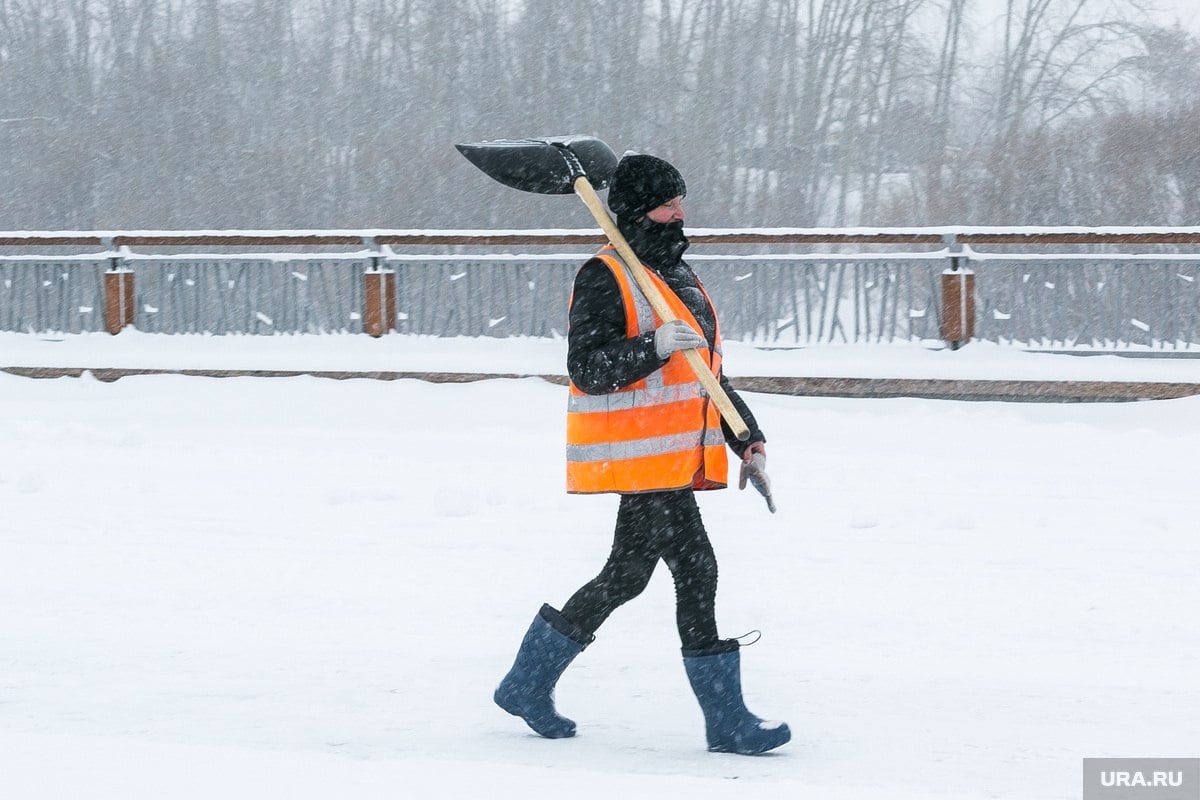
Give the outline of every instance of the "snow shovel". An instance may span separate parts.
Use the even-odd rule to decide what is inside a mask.
[[[606,188],[617,165],[617,158],[604,141],[585,135],[457,144],[456,148],[472,163],[492,178],[509,187],[540,194],[578,194],[622,258],[632,271],[636,282],[663,324],[676,318],[669,306],[596,194],[596,188]],[[750,431],[708,365],[694,348],[682,351],[689,365],[738,439],[745,441]]]

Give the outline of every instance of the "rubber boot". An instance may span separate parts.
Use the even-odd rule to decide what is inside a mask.
[[[791,733],[786,723],[762,720],[747,710],[743,699],[740,675],[740,657],[737,640],[726,640],[717,647],[707,651],[684,651],[684,664],[690,683],[705,716],[708,751],[749,755],[764,753],[790,741]]]
[[[547,738],[565,738],[574,736],[576,727],[573,721],[557,713],[554,704],[554,688],[564,670],[594,638],[575,626],[549,605],[544,605],[525,634],[513,665],[494,693],[494,702],[507,712],[520,717],[538,734]]]

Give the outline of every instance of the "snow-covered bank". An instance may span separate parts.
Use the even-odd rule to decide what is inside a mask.
[[[320,371],[438,372],[537,375],[565,375],[566,342],[562,339],[441,337],[390,335],[376,339],[363,335],[208,336],[147,334],[131,330],[114,337],[107,334],[30,334],[0,333],[0,367],[20,367]],[[1071,381],[1200,382],[1200,350],[1194,358],[1141,358],[1109,354],[1084,356],[1033,352],[976,341],[956,351],[911,345],[826,345],[803,348],[765,347],[738,342],[726,342],[726,365],[731,376],[749,376]]]
[[[722,564],[719,618],[726,636],[761,627],[766,637],[743,654],[749,707],[792,724],[795,740],[772,756],[745,758],[704,753],[703,724],[678,658],[669,575],[661,569],[644,595],[614,615],[560,684],[559,702],[581,727],[576,740],[542,741],[490,703],[490,694],[540,602],[560,603],[598,568],[608,550],[616,501],[608,497],[568,497],[562,491],[563,388],[533,379],[466,384],[151,376],[104,384],[89,378],[36,381],[0,374],[0,794],[14,798],[259,797],[611,797],[1000,798],[1077,798],[1082,757],[1200,753],[1200,639],[1194,621],[1200,598],[1194,469],[1200,399],[1085,406],[749,396],[770,438],[770,466],[780,511],[773,517],[751,492],[707,492],[701,504]]]

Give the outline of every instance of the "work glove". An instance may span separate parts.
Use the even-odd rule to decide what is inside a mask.
[[[690,349],[707,346],[706,340],[683,320],[675,319],[665,323],[656,330],[654,336],[654,344],[657,355],[663,359],[680,350]]]
[[[739,477],[739,489],[744,490],[748,481],[765,499],[770,513],[776,513],[776,509],[771,492],[770,481],[765,470],[766,459],[765,446],[762,442],[754,442],[744,452]]]

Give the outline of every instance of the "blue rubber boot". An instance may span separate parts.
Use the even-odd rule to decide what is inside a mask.
[[[740,676],[740,657],[737,640],[726,640],[718,647],[706,652],[684,651],[684,664],[690,682],[705,717],[708,751],[749,755],[764,753],[790,741],[791,733],[786,723],[762,720],[747,710],[743,699]]]
[[[594,638],[575,626],[549,605],[544,605],[526,632],[513,665],[494,693],[494,702],[507,712],[520,717],[538,734],[547,738],[565,738],[574,736],[576,727],[573,721],[558,714],[554,705],[554,688],[564,670]]]

